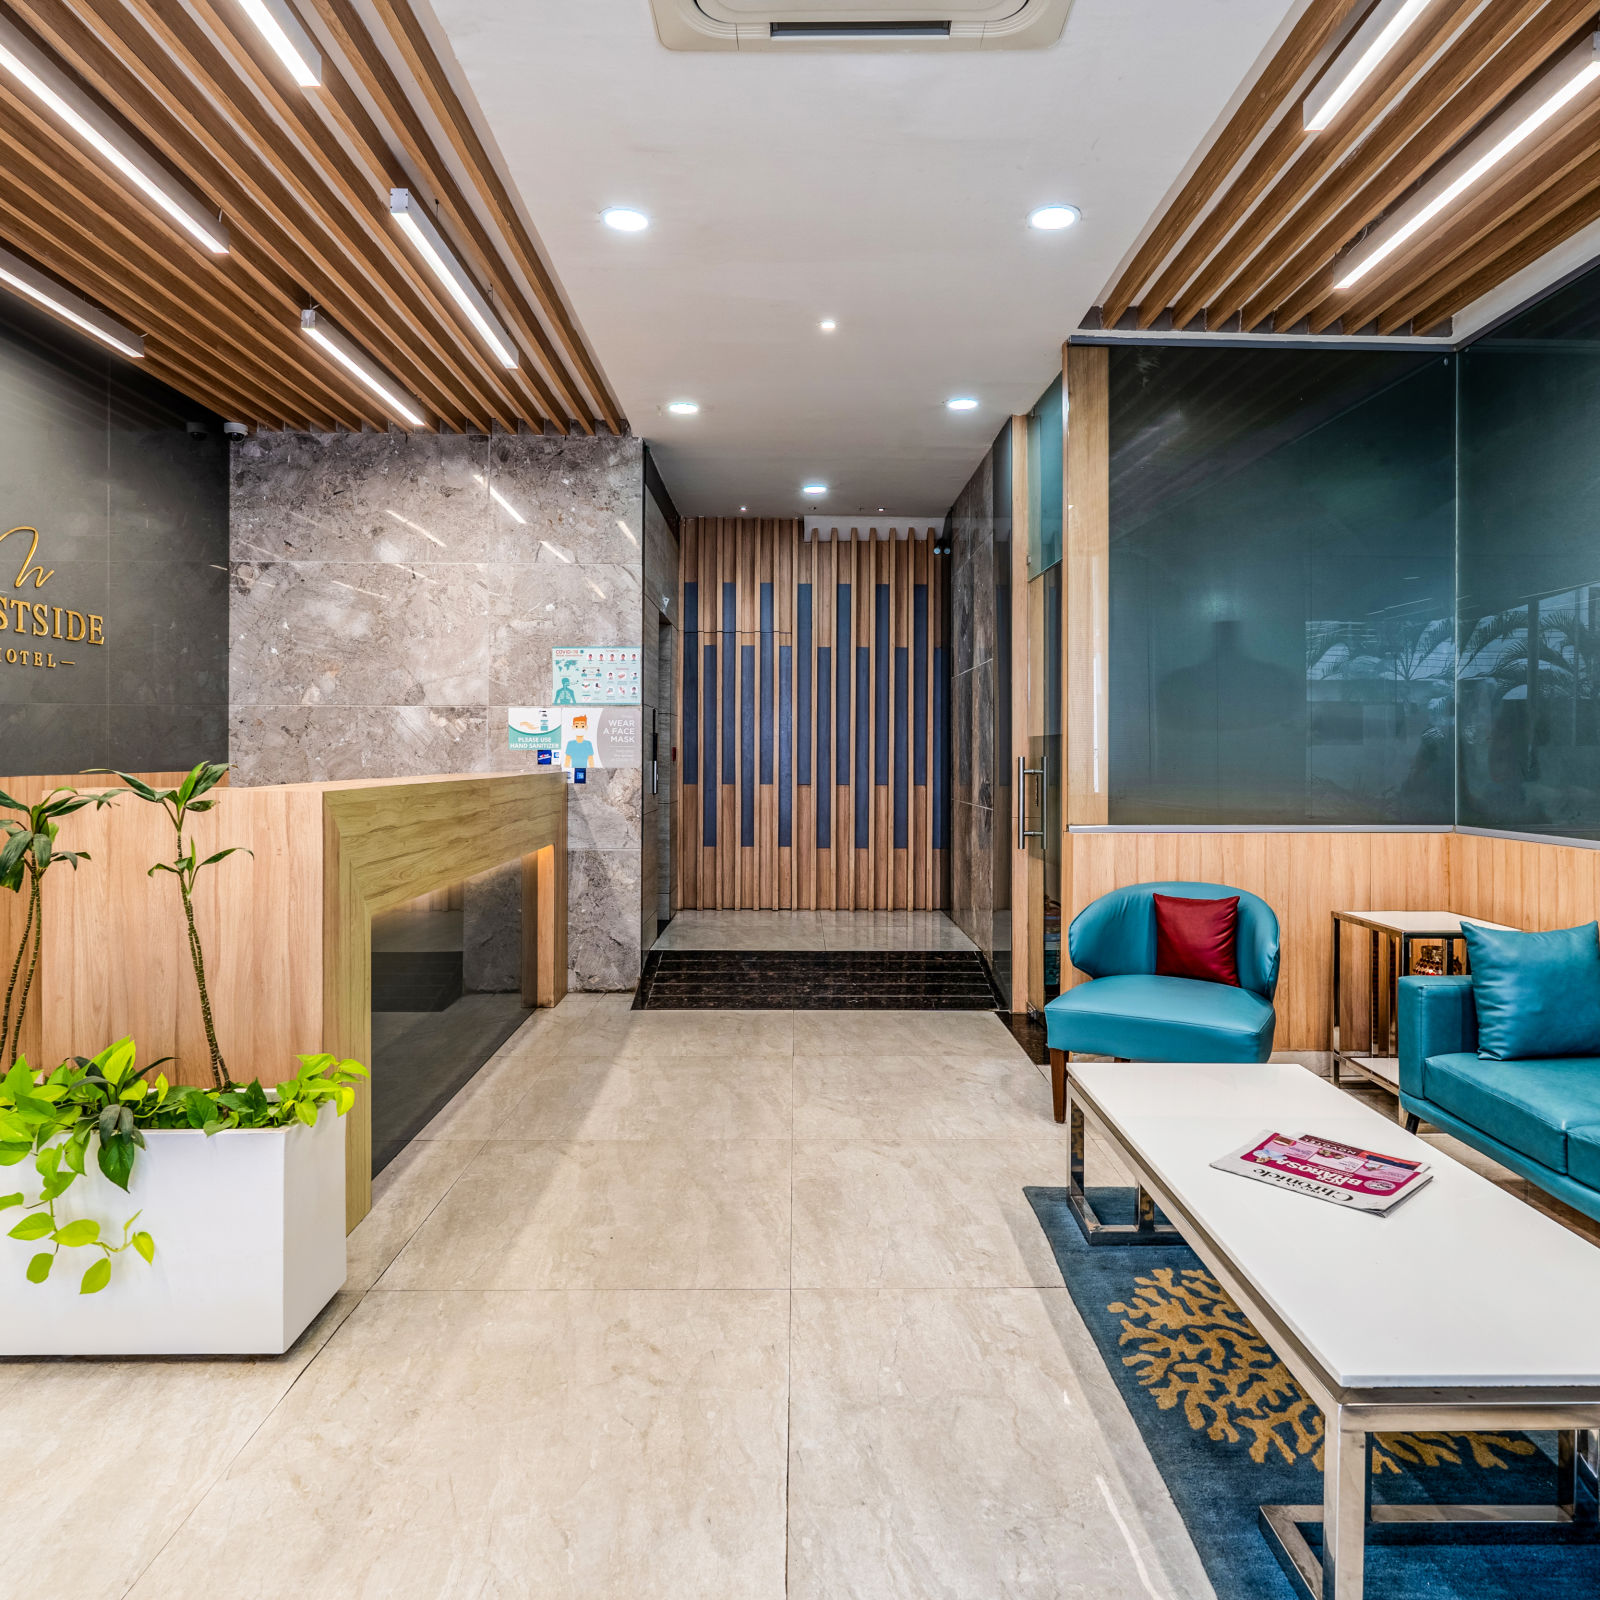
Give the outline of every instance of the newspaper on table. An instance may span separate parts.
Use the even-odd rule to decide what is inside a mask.
[[[1210,1163],[1214,1168],[1357,1210],[1384,1215],[1425,1185],[1433,1175],[1429,1163],[1385,1155],[1309,1134],[1290,1135],[1274,1132],[1260,1136],[1237,1151]]]

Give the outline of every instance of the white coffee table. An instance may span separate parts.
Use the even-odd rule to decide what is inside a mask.
[[[1081,1150],[1084,1124],[1097,1131],[1246,1314],[1326,1417],[1323,1506],[1262,1507],[1262,1528],[1303,1594],[1341,1600],[1361,1596],[1366,1535],[1387,1539],[1449,1538],[1462,1522],[1516,1524],[1516,1538],[1588,1538],[1596,1531],[1596,1505],[1576,1433],[1600,1425],[1600,1250],[1308,1071],[1294,1064],[1133,1064],[1073,1062],[1067,1099],[1075,1152]],[[1551,1504],[1538,1506],[1371,1505],[1370,1437],[1374,1432],[1556,1430],[1562,1442]],[[1385,1218],[1359,1213],[1214,1170],[1208,1163],[1268,1130],[1309,1132],[1433,1164],[1432,1182]],[[1320,1564],[1299,1527],[1320,1520],[1325,1530]],[[1082,1167],[1075,1155],[1071,1182],[1085,1208]]]

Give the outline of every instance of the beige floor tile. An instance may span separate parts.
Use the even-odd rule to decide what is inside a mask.
[[[487,1143],[378,1283],[378,1291],[425,1289],[762,1289],[787,1287],[790,1280],[790,1147],[787,1140],[694,1141],[690,1140]]]
[[[919,1143],[1009,1135],[1050,1141],[1064,1148],[1064,1131],[1053,1121],[1050,1089],[1033,1064],[1018,1052],[999,1058],[974,1057],[951,1051],[933,1055],[883,1055],[865,1059],[859,1054],[796,1057],[794,1063],[794,1130],[797,1140],[896,1140]]]
[[[1005,1138],[927,1145],[882,1142],[796,1143],[794,1151],[793,1220],[794,1284],[805,1288],[986,1288],[1060,1284],[1060,1275],[1044,1235],[1022,1192],[1024,1185],[1060,1186],[1066,1182],[1067,1150]]]
[[[729,1058],[715,1055],[675,1058],[669,1063],[629,1061],[565,1061],[541,1068],[531,1080],[523,1097],[492,1138],[605,1140],[676,1139],[788,1139],[792,1128],[793,1062],[784,1055]]]
[[[0,1482],[7,1484],[28,1531],[15,1530],[0,1568],[0,1594],[61,1596],[65,1600],[119,1600],[261,1425],[358,1301],[356,1295],[340,1294],[287,1354],[266,1359],[0,1360]]]
[[[817,913],[805,911],[686,911],[676,914],[651,947],[656,950],[824,950],[824,943]]]
[[[784,1011],[629,1011],[625,1017],[609,1017],[570,1040],[570,1059],[602,1059],[667,1064],[686,1057],[735,1060],[757,1056],[791,1058],[794,1050],[794,1014]]]
[[[792,1015],[794,1050],[797,1057],[857,1053],[867,1057],[956,1052],[993,1058],[1027,1060],[1026,1053],[992,1011],[796,1011]]]
[[[995,1600],[1165,1600],[1174,1590],[1150,1585],[1156,1545],[1125,1496],[1117,1506],[1127,1533],[1108,1512],[1106,1495],[1122,1495],[1121,1485],[1105,1468],[1101,1430],[1051,1318],[1074,1316],[1064,1287],[1045,1290],[794,1293],[790,1467],[790,1600]]]
[[[784,1520],[788,1304],[785,1294],[560,1294],[373,1294],[133,1590],[130,1600],[684,1600],[783,1600]]]
[[[460,1176],[481,1146],[481,1141],[447,1138],[412,1141],[373,1181],[373,1208],[348,1236],[346,1291],[364,1292],[374,1284]]]

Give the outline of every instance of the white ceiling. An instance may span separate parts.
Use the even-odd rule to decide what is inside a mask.
[[[647,0],[432,0],[436,14],[573,306],[635,430],[648,439],[680,511],[690,515],[847,514],[892,505],[948,506],[1007,415],[1027,409],[1059,370],[1061,341],[1076,327],[1290,11],[1290,0],[1077,0],[1060,43],[1042,50],[988,53],[681,53],[659,45]],[[1061,234],[1029,231],[1025,214],[1047,200],[1077,204],[1084,220]],[[599,223],[600,209],[621,203],[648,211],[654,225],[642,235],[619,235]],[[678,397],[699,401],[700,415],[681,420],[663,409]],[[957,393],[979,398],[977,411],[952,415],[943,402]],[[831,487],[814,507],[799,492],[812,479]],[[838,318],[836,334],[818,332],[822,316]]]

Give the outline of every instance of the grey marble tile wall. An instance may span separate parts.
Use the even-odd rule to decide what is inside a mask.
[[[673,522],[648,485],[643,495],[642,692],[644,724],[644,765],[642,774],[641,911],[641,949],[648,950],[655,941],[664,915],[671,915],[671,821],[673,758],[675,747],[673,682],[679,639],[676,614],[679,558],[679,542]],[[649,779],[653,727],[660,758],[657,793],[652,794]]]
[[[202,759],[227,760],[228,468],[220,421],[116,356],[9,302],[0,316],[0,494],[5,520],[0,523],[0,591],[10,598],[0,609],[0,772],[21,776],[110,766],[135,770],[186,769]]]
[[[230,684],[232,756],[242,783],[533,769],[529,754],[509,749],[507,708],[552,703],[551,648],[587,644],[641,645],[643,446],[637,438],[598,437],[263,433],[235,448],[232,460]],[[569,790],[569,984],[580,990],[630,990],[639,975],[643,810],[639,769],[590,770],[588,783]],[[519,930],[504,898],[486,885],[470,922],[480,987],[505,971]]]
[[[950,916],[993,964],[996,951],[995,839],[1003,834],[1005,819],[995,817],[996,619],[995,590],[994,457],[988,452],[951,508],[951,613],[953,644],[951,695],[951,867]]]

